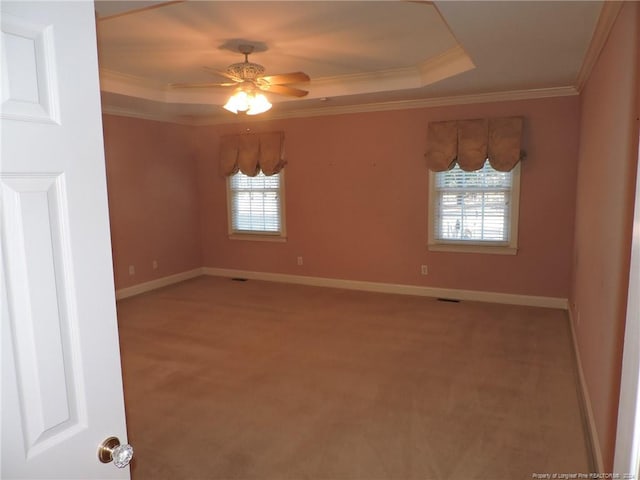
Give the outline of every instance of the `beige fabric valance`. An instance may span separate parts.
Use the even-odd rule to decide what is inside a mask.
[[[222,136],[220,144],[220,171],[222,175],[227,176],[233,175],[239,171],[248,176],[255,176],[261,171],[268,176],[278,173],[287,163],[283,158],[284,150],[284,132],[271,132],[269,133],[253,133]]]
[[[487,158],[494,170],[503,171],[510,171],[521,159],[521,143],[523,123],[523,117],[502,117],[504,118],[481,119],[435,122],[431,122],[428,127],[428,147],[425,155],[429,169],[437,172],[449,170],[457,163],[463,171],[473,171],[482,168]]]

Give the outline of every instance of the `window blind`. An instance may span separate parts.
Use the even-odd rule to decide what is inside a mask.
[[[261,172],[253,178],[239,172],[229,178],[232,232],[244,233],[280,234],[281,228],[280,187],[281,183],[280,174],[266,176]]]
[[[500,172],[493,169],[488,162],[481,169],[471,172],[465,172],[456,165],[452,170],[436,173],[435,184],[436,205],[434,223],[435,240],[505,243],[510,241],[511,194],[513,177],[511,172]]]

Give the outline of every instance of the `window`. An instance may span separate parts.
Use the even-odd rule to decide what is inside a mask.
[[[229,231],[232,238],[283,239],[285,235],[284,222],[284,171],[266,177],[261,171],[256,177],[250,177],[239,172],[229,177],[227,181],[228,193]]]
[[[429,250],[480,252],[485,253],[515,254],[517,249],[517,233],[519,190],[519,163],[509,172],[495,171],[487,161],[481,170],[465,173],[457,164],[453,169],[442,172],[430,172],[430,199]]]

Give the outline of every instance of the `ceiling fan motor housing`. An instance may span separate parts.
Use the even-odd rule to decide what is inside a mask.
[[[231,64],[226,70],[227,73],[232,76],[244,80],[253,80],[265,73],[265,68],[261,65],[254,63],[246,61],[246,62]]]

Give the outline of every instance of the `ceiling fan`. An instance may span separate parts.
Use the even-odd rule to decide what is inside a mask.
[[[307,95],[308,91],[293,87],[287,85],[307,82],[311,79],[306,73],[296,72],[264,76],[265,69],[262,65],[248,61],[248,56],[255,50],[253,45],[238,45],[239,52],[245,56],[244,62],[230,64],[224,72],[214,71],[214,73],[228,78],[232,82],[216,83],[176,83],[168,85],[173,88],[200,88],[223,87],[236,87],[235,93],[225,107],[234,113],[238,111],[245,111],[249,114],[261,113],[269,109],[271,105],[260,111],[253,109],[247,103],[247,99],[255,99],[259,98],[261,103],[268,102],[264,96],[258,92],[261,91],[295,97],[303,97]],[[236,102],[231,102],[234,97],[238,97]],[[230,101],[233,105],[229,105]],[[241,108],[237,108],[239,104]]]

